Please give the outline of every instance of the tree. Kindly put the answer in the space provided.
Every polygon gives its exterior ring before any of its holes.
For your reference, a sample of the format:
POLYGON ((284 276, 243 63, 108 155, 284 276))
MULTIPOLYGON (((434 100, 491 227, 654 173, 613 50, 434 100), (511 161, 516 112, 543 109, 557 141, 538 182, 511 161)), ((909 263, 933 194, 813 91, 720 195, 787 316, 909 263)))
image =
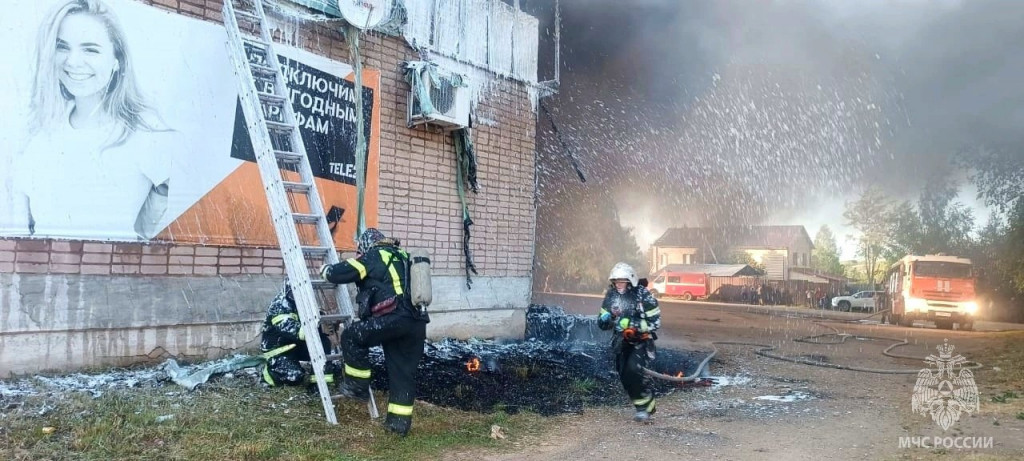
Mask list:
POLYGON ((990 218, 987 226, 980 232, 975 253, 979 292, 989 297, 996 306, 1003 306, 1001 310, 1006 318, 1019 320, 1024 319, 1024 197, 1024 153, 1020 143, 1003 146, 981 146, 961 151, 957 161, 972 170, 970 178, 979 190, 979 197, 984 199, 986 204, 995 207, 998 213, 990 218))
POLYGON ((887 263, 891 264, 907 255, 914 254, 921 254, 922 228, 921 220, 913 205, 906 200, 890 208, 887 214, 889 223, 884 252, 884 257, 887 263))
POLYGON ((834 235, 828 225, 822 225, 815 236, 814 247, 812 254, 812 268, 823 273, 840 276, 844 275, 844 268, 840 261, 840 257, 837 243, 834 235))
POLYGON ((757 270, 763 274, 765 271, 764 265, 757 262, 749 252, 741 250, 736 250, 729 253, 722 262, 724 264, 746 264, 757 270))
POLYGON ((959 194, 956 186, 944 180, 932 180, 927 184, 919 199, 918 208, 921 226, 920 245, 920 250, 925 253, 939 253, 964 254, 970 247, 972 242, 971 233, 974 227, 974 220, 973 213, 962 203, 954 199, 959 194))
POLYGON ((642 275, 647 269, 632 230, 621 225, 615 203, 605 194, 583 191, 588 193, 567 194, 558 198, 559 202, 543 204, 542 209, 538 214, 537 242, 535 268, 536 289, 597 291, 606 286, 609 271, 616 262, 625 262, 631 265, 642 275))
POLYGON ((864 259, 867 282, 873 286, 879 260, 891 235, 889 217, 891 209, 890 200, 879 188, 873 186, 866 189, 856 201, 847 203, 843 216, 847 220, 846 224, 860 232, 858 243, 858 254, 864 259))

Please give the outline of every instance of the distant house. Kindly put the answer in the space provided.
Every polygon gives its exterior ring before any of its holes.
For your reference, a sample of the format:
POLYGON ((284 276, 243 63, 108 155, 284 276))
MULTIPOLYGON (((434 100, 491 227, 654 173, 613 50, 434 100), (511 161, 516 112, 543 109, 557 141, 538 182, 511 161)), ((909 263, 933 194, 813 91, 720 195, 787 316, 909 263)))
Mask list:
POLYGON ((706 274, 711 277, 727 277, 750 276, 757 276, 761 274, 757 269, 745 264, 670 264, 659 269, 657 273, 652 273, 652 277, 656 277, 663 272, 690 273, 706 274))
POLYGON ((650 271, 655 272, 669 264, 712 264, 726 261, 732 253, 740 251, 747 253, 754 261, 764 266, 768 279, 787 280, 791 277, 789 273, 791 268, 809 267, 814 243, 803 226, 773 226, 769 225, 722 229, 708 228, 670 228, 652 244, 650 252, 650 271))

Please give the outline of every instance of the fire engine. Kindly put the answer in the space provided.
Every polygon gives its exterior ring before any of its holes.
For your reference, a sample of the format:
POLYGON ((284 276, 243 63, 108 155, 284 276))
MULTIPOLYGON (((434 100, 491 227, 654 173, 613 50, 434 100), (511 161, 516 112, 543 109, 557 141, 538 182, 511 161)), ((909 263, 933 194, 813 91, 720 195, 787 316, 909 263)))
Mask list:
POLYGON ((681 272, 670 271, 666 268, 655 275, 654 279, 649 288, 652 294, 658 297, 664 296, 675 297, 679 297, 687 301, 697 298, 704 298, 708 296, 708 274, 703 273, 681 272))
POLYGON ((890 309, 888 316, 889 323, 910 327, 915 319, 934 322, 937 327, 943 329, 952 329, 954 324, 958 324, 961 330, 971 330, 978 311, 978 305, 975 299, 975 286, 972 263, 969 259, 939 254, 922 256, 908 255, 891 266, 883 280, 885 284, 883 307, 890 309))

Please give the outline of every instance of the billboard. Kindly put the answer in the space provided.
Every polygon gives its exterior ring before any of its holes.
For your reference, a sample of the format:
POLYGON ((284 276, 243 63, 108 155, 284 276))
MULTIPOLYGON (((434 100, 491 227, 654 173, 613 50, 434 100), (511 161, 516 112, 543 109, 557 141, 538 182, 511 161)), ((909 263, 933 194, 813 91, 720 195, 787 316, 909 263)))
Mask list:
MULTIPOLYGON (((242 246, 277 246, 263 189, 238 99, 237 84, 225 44, 228 37, 223 26, 178 15, 129 0, 7 0, 0 38, 7 43, 32 43, 24 47, 6 47, 0 75, 0 237, 16 237, 122 241, 156 241, 242 246)), ((336 218, 335 245, 351 249, 356 222, 355 152, 356 111, 351 66, 295 48, 275 45, 324 207, 336 218)), ((365 211, 368 226, 377 223, 380 115, 380 72, 370 69, 364 71, 363 113, 368 150, 365 211)))

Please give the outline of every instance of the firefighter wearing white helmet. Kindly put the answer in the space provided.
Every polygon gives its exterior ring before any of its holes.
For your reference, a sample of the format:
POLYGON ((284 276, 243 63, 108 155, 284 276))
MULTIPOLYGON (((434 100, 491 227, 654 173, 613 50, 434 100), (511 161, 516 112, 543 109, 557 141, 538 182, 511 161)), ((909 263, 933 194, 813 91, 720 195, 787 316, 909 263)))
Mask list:
POLYGON ((615 356, 615 366, 623 386, 634 406, 636 411, 634 419, 639 422, 646 422, 655 411, 656 407, 653 392, 645 385, 642 370, 654 356, 655 331, 660 325, 660 310, 658 302, 646 287, 640 285, 636 271, 628 264, 620 262, 613 267, 609 276, 610 285, 607 291, 599 314, 598 325, 602 330, 615 329, 612 338, 612 349, 615 356))

